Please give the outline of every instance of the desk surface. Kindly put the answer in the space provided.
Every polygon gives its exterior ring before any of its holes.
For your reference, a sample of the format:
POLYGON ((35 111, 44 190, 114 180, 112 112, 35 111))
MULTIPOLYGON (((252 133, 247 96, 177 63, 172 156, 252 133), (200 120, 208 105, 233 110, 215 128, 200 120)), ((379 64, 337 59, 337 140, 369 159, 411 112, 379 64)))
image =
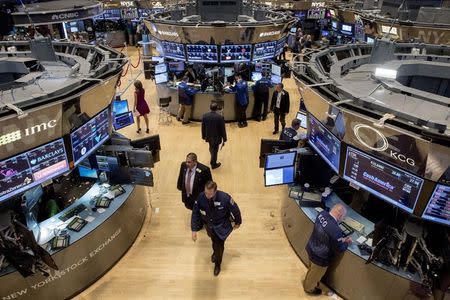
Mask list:
MULTIPOLYGON (((347 210, 347 216, 355 220, 364 225, 362 232, 355 231, 351 236, 353 243, 349 246, 347 251, 349 251, 355 255, 366 261, 368 260, 369 256, 362 253, 358 247, 359 243, 358 244, 357 239, 363 236, 365 237, 374 230, 374 223, 362 216, 347 205, 333 192, 328 198, 325 204, 328 209, 339 203, 345 206, 347 210)), ((387 271, 408 279, 420 283, 421 281, 419 275, 415 273, 415 274, 396 269, 396 268, 379 263, 380 262, 373 261, 372 263, 377 266, 387 271)), ((299 201, 295 200, 300 208, 312 222, 314 222, 319 212, 313 207, 304 207, 300 206, 299 201)), ((307 200, 306 196, 304 200, 307 200)))

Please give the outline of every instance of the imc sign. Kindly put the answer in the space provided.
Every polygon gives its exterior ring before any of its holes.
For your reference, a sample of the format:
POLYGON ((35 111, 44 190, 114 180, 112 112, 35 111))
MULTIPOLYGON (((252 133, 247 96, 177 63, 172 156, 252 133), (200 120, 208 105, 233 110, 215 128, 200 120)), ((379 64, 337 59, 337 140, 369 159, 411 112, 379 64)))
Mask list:
POLYGON ((61 137, 62 133, 62 113, 61 104, 51 105, 28 113, 26 117, 19 119, 16 115, 0 120, 0 161, 6 158, 25 151, 61 137))
POLYGON ((371 124, 365 124, 361 122, 351 121, 347 123, 347 130, 345 134, 344 140, 349 144, 356 146, 360 149, 380 157, 414 173, 423 176, 425 171, 428 151, 429 151, 429 143, 419 138, 402 133, 386 127, 379 128, 371 124))

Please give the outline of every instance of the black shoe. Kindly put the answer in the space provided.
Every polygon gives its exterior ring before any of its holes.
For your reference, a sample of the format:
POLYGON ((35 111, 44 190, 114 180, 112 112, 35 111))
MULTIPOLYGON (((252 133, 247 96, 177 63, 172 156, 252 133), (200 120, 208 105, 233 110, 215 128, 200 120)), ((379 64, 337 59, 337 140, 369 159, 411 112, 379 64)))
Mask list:
POLYGON ((219 163, 217 163, 214 165, 212 165, 212 169, 215 169, 220 167, 221 165, 220 161, 219 163))
POLYGON ((181 120, 177 115, 176 119, 177 121, 181 121, 181 120))
POLYGON ((182 124, 185 125, 189 123, 191 122, 189 121, 185 121, 187 122, 183 121, 182 124))
POLYGON ((262 117, 262 121, 264 121, 268 118, 265 116, 264 116, 262 117))
POLYGON ((238 123, 238 127, 241 128, 245 126, 241 123, 238 123))
POLYGON ((141 128, 140 128, 135 132, 140 133, 141 132, 141 128))
POLYGON ((148 134, 149 133, 149 129, 147 127, 146 133, 148 134))
POLYGON ((243 127, 247 127, 248 125, 248 123, 246 121, 243 125, 243 127))
POLYGON ((221 269, 220 265, 217 265, 216 263, 214 270, 214 276, 218 276, 221 270, 221 269))
POLYGON ((280 131, 277 130, 273 131, 273 133, 274 135, 280 133, 278 132, 280 131))
POLYGON ((215 257, 214 252, 211 256, 211 262, 214 263, 215 263, 215 257))
POLYGON ((261 118, 260 117, 256 117, 255 120, 255 121, 260 122, 261 120, 261 118))
POLYGON ((322 290, 319 288, 315 288, 314 290, 309 292, 310 291, 305 291, 307 294, 312 295, 320 295, 322 294, 322 290))

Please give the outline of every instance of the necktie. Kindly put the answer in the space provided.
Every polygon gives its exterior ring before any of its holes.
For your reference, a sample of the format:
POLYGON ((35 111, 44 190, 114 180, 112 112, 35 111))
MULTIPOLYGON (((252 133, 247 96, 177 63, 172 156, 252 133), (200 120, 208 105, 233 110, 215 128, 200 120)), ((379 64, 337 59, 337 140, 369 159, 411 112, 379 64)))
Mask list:
POLYGON ((186 193, 189 197, 190 196, 192 191, 191 190, 191 181, 192 173, 192 169, 189 169, 187 177, 186 186, 186 193))

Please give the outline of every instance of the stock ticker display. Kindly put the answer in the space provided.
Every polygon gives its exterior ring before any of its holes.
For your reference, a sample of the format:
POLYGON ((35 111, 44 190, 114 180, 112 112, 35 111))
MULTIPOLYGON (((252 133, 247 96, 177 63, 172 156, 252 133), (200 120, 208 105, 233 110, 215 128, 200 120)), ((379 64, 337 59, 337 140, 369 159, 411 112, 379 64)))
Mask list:
POLYGON ((446 225, 450 225, 450 186, 443 185, 438 183, 432 195, 422 216, 425 219, 446 225))
POLYGON ((412 214, 423 184, 423 179, 393 166, 381 160, 375 158, 367 154, 352 148, 348 146, 347 151, 344 173, 345 179, 362 188, 369 191, 380 198, 412 214))
POLYGON ((170 42, 162 41, 164 42, 161 42, 164 53, 164 55, 168 58, 170 58, 180 60, 185 60, 185 53, 184 46, 183 44, 170 42))
POLYGON ((259 60, 272 58, 276 55, 275 54, 277 42, 275 41, 273 42, 268 42, 255 44, 254 49, 253 56, 253 60, 259 60))
POLYGON ((61 174, 69 170, 69 166, 63 140, 62 138, 21 154, 0 162, 0 202, 12 196, 22 192, 45 181, 61 174))
POLYGON ((247 62, 251 60, 251 44, 244 44, 242 45, 222 45, 221 48, 221 62, 247 62))
POLYGON ((106 141, 109 137, 109 120, 108 118, 109 110, 105 109, 98 114, 93 118, 77 129, 70 135, 71 140, 74 164, 75 166, 79 163, 89 155, 99 146, 106 141))
POLYGON ((190 62, 194 62, 217 63, 218 61, 218 47, 215 45, 200 45, 188 44, 187 47, 187 60, 190 62))

